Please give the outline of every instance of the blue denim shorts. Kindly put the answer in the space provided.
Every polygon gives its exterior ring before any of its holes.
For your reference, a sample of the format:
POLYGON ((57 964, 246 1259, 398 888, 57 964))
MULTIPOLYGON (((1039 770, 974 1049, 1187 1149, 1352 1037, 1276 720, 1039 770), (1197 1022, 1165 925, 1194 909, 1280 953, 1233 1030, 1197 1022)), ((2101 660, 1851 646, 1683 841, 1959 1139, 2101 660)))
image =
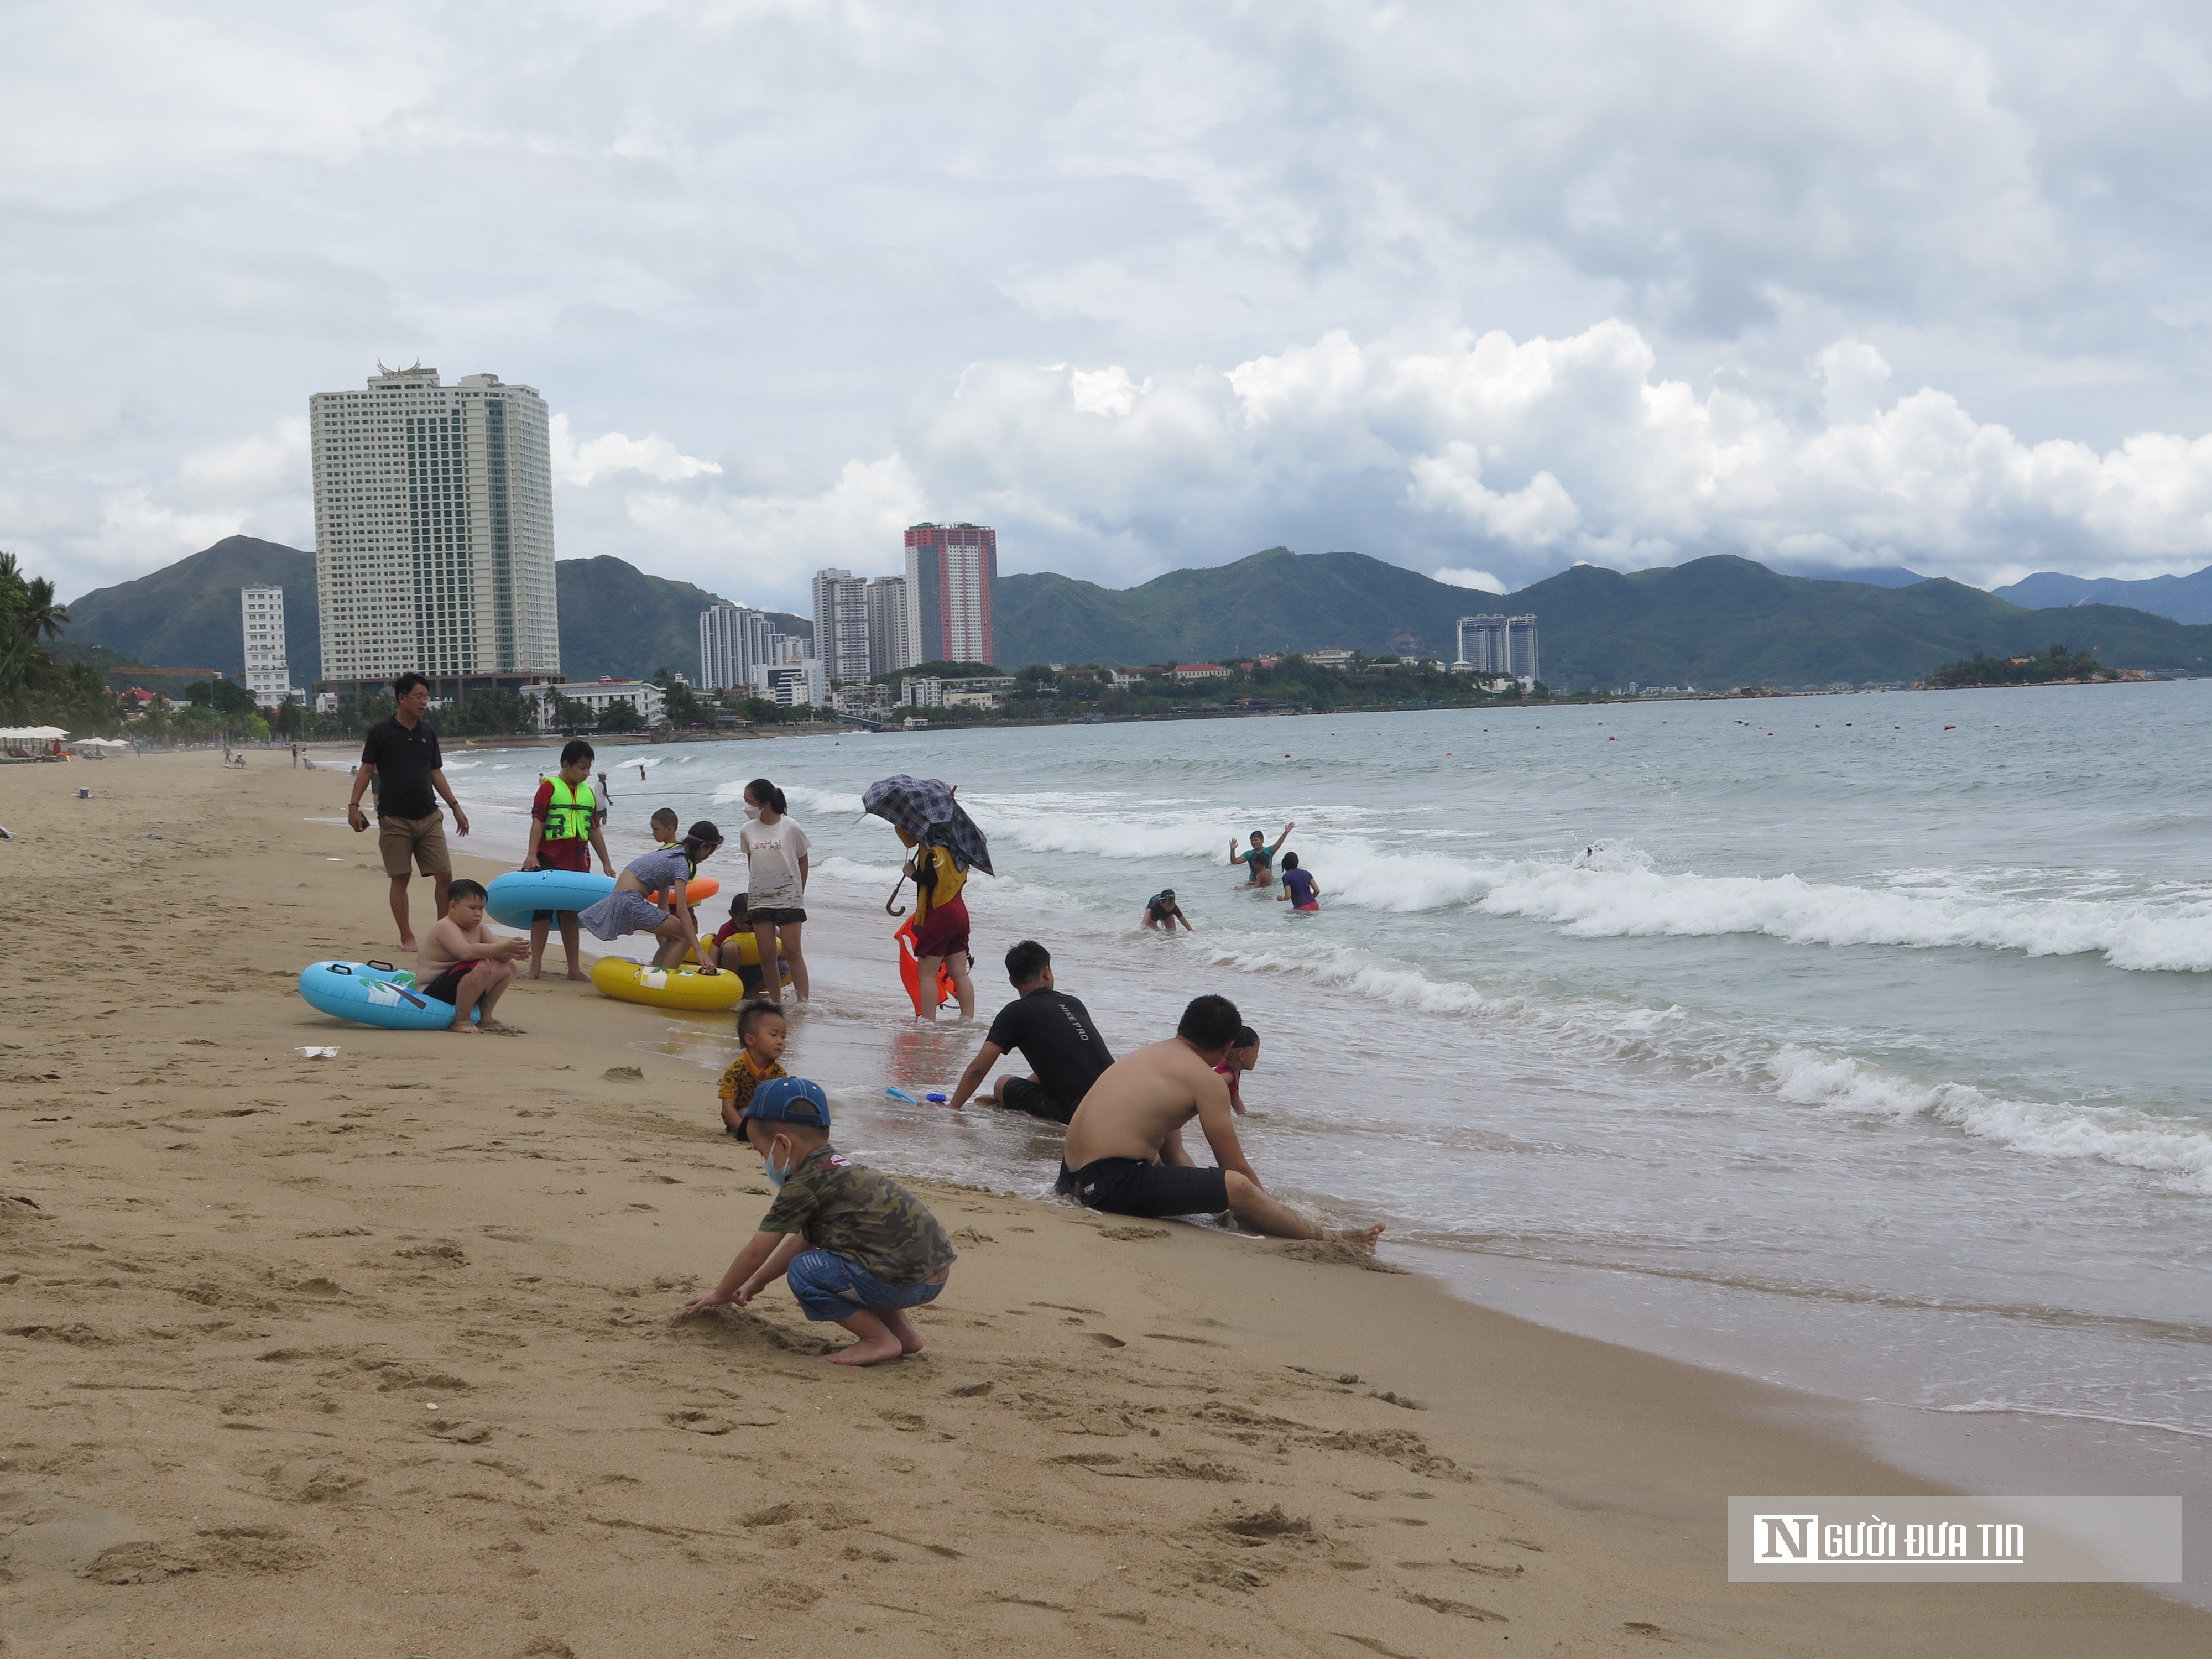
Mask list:
POLYGON ((896 1286, 885 1283, 856 1262, 824 1249, 806 1250, 791 1259, 786 1276, 789 1287, 810 1322, 840 1322, 859 1310, 908 1310, 933 1301, 943 1288, 941 1282, 896 1286))

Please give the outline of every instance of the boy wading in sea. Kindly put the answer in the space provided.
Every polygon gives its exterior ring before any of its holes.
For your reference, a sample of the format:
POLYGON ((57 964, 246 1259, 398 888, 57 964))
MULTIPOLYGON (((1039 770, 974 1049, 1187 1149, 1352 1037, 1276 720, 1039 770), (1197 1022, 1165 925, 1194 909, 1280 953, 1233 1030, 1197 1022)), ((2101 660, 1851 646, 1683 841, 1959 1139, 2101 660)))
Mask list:
POLYGON ((737 1032, 742 1046, 740 1054, 726 1069, 718 1085, 720 1114, 729 1134, 741 1140, 746 1138, 741 1120, 757 1090, 763 1082, 788 1076, 780 1062, 787 1042, 787 1020, 778 1004, 753 1000, 741 1005, 736 1014, 737 1032))
POLYGON ((963 1074, 949 1101, 951 1108, 961 1109, 1004 1054, 1018 1049, 1032 1069, 1028 1078, 1002 1078, 984 1100, 1065 1125, 1093 1083, 1113 1064, 1113 1058, 1083 1002, 1056 989, 1048 951, 1036 940, 1022 940, 1007 951, 1005 968, 1018 996, 995 1017, 980 1053, 963 1074))
POLYGON ((1170 888, 1164 890, 1147 901, 1141 925, 1148 929, 1164 929, 1170 934, 1179 922, 1186 932, 1194 931, 1186 914, 1181 911, 1175 890, 1170 888))
POLYGON ((832 1364, 868 1364, 918 1352, 925 1344, 907 1313, 936 1298, 957 1257, 939 1222, 897 1182, 845 1158, 829 1144, 830 1110, 820 1086, 804 1079, 776 1078, 757 1086, 741 1118, 744 1130, 779 1196, 717 1286, 686 1304, 685 1316, 725 1304, 743 1307, 781 1273, 809 1321, 837 1322, 858 1340, 825 1358, 832 1364))
MULTIPOLYGON (((531 810, 532 821, 522 871, 554 870, 588 873, 594 850, 606 876, 615 872, 599 828, 605 815, 588 781, 596 754, 589 743, 575 738, 562 748, 559 773, 541 783, 531 810)), ((572 981, 588 981, 580 962, 580 931, 576 911, 538 911, 532 915, 529 966, 520 977, 533 981, 539 979, 550 924, 557 920, 567 960, 567 977, 572 981)))
POLYGON ((485 923, 486 888, 470 878, 457 878, 449 886, 447 911, 428 931, 419 957, 422 972, 428 978, 420 988, 423 996, 454 1006, 451 1031, 472 1035, 477 1030, 502 1034, 520 1034, 493 1017, 495 1006, 515 974, 514 961, 530 949, 526 940, 495 938, 485 923), (481 1004, 480 1024, 471 1024, 470 1015, 481 1004))
POLYGON ((1206 994, 1187 1006, 1175 1038, 1146 1047, 1116 1062, 1094 1082, 1069 1123, 1058 1187, 1094 1210, 1150 1218, 1230 1212, 1263 1234, 1297 1239, 1340 1238, 1371 1249, 1383 1228, 1324 1229, 1271 1197, 1245 1158, 1237 1138, 1227 1081, 1218 1073, 1244 1030, 1237 1007, 1224 997, 1206 994), (1182 1144, 1181 1129, 1194 1117, 1218 1162, 1218 1167, 1199 1169, 1182 1144))
POLYGON ((1263 887, 1273 884, 1274 878, 1273 866, 1275 856, 1296 825, 1293 822, 1286 823, 1273 845, 1266 844, 1262 832, 1250 832, 1249 848, 1240 849, 1233 836, 1230 843, 1230 862, 1233 865, 1242 863, 1249 866, 1249 874, 1243 886, 1263 887))

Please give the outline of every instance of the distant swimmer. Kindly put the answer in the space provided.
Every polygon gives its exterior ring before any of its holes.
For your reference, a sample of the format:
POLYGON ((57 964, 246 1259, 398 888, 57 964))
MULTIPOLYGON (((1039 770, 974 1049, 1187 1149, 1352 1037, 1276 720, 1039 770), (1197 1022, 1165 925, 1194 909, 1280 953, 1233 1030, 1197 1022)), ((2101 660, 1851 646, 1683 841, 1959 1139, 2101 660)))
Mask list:
POLYGON ((1091 1085, 1069 1122, 1058 1187, 1092 1210, 1148 1218, 1231 1213, 1254 1230, 1273 1237, 1306 1239, 1335 1237, 1371 1249, 1382 1230, 1380 1224, 1343 1230, 1324 1229, 1271 1196, 1241 1151, 1228 1083, 1214 1068, 1225 1063, 1244 1027, 1236 1006, 1223 996, 1205 994, 1187 1006, 1175 1036, 1140 1049, 1109 1066, 1091 1085), (1199 1168, 1182 1143, 1181 1129, 1195 1117, 1218 1167, 1199 1168))
POLYGON ((1186 932, 1194 931, 1187 915, 1180 910, 1175 890, 1170 888, 1163 890, 1147 901, 1142 921, 1144 928, 1157 930, 1163 928, 1171 934, 1179 921, 1186 932))
POLYGON ((1302 912, 1318 912, 1319 883, 1310 872, 1300 867, 1299 854, 1291 853, 1285 855, 1282 879, 1283 890, 1278 893, 1278 902, 1291 902, 1295 910, 1302 912))
POLYGON ((1230 862, 1233 865, 1241 863, 1249 866, 1249 874, 1243 886, 1263 887, 1274 884, 1273 866, 1274 857, 1295 826, 1294 822, 1286 823, 1273 845, 1266 845, 1263 832, 1251 831, 1249 848, 1240 848, 1235 839, 1231 837, 1230 862))

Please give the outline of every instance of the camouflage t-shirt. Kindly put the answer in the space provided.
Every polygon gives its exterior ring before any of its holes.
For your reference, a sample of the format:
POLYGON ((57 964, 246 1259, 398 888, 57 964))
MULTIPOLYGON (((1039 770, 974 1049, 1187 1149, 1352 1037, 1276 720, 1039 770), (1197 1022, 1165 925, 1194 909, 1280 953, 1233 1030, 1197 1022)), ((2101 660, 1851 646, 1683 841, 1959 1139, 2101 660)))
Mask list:
POLYGON ((850 1259, 888 1285, 904 1286, 937 1280, 957 1258, 944 1230, 927 1207, 896 1180, 848 1160, 826 1144, 809 1154, 787 1178, 778 1197, 760 1224, 761 1231, 803 1234, 809 1245, 850 1259))

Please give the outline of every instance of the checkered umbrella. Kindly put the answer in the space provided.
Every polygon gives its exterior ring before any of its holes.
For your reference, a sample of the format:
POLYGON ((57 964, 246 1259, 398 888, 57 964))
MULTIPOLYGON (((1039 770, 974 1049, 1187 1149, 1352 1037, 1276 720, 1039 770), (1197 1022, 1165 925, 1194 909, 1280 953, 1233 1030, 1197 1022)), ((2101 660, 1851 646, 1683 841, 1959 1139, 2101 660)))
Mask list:
POLYGON ((975 868, 994 876, 985 836, 956 800, 952 789, 939 780, 921 780, 902 774, 870 785, 862 796, 863 810, 912 835, 920 845, 946 848, 963 867, 975 868))

